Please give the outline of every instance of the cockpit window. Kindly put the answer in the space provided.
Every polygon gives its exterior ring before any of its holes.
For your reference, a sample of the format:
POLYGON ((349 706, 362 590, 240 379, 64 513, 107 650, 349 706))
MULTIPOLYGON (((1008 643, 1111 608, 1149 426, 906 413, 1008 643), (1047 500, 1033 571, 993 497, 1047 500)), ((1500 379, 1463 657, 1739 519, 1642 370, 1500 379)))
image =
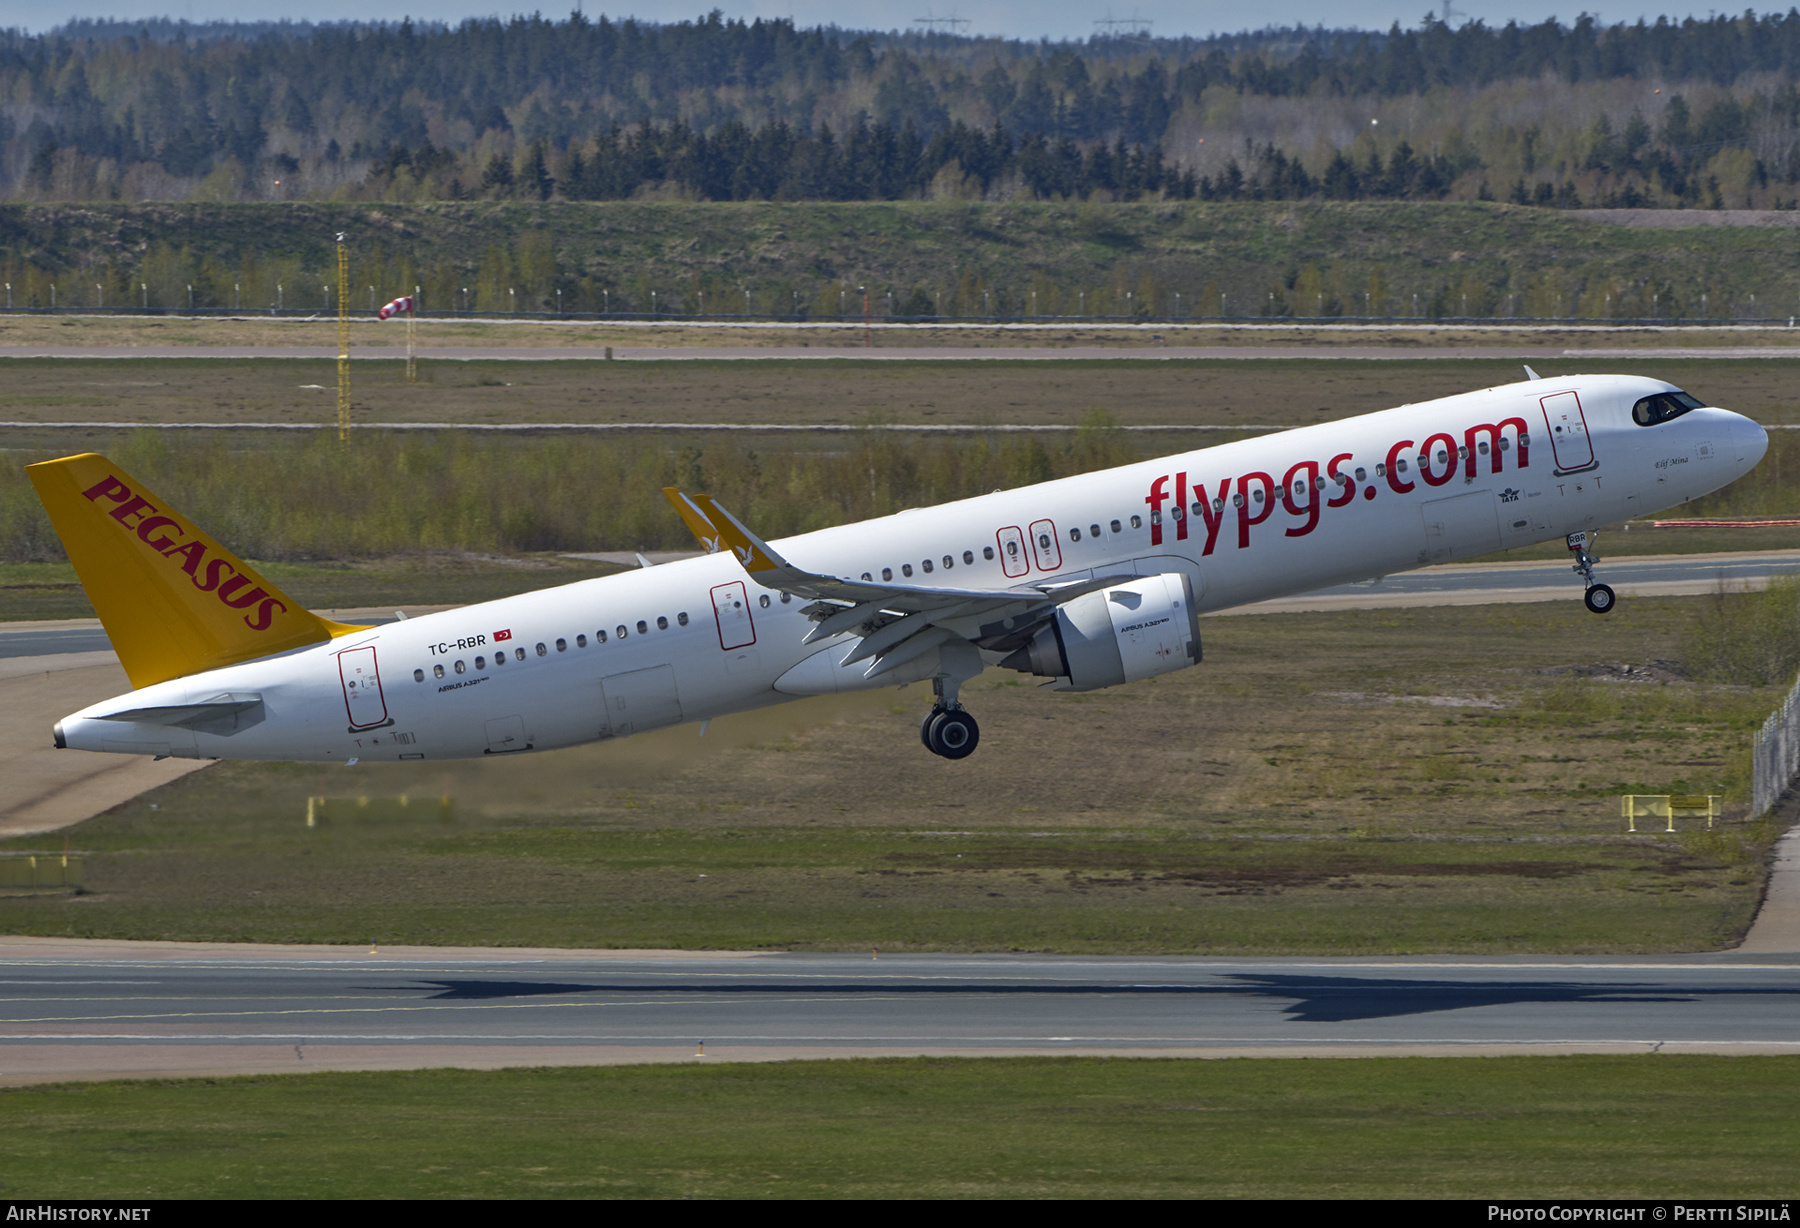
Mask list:
POLYGON ((1653 395, 1640 400, 1633 406, 1633 419, 1641 426, 1651 426, 1672 420, 1694 409, 1703 407, 1703 402, 1681 390, 1653 395))

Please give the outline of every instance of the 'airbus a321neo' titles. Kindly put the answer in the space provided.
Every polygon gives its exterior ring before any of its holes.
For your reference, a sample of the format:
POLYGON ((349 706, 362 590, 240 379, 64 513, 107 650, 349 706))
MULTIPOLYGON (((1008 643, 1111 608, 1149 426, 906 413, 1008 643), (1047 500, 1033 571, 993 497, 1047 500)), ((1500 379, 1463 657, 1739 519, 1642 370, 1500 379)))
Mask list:
POLYGON ((760 707, 797 697, 930 680, 937 700, 920 733, 931 752, 955 760, 975 750, 979 727, 958 700, 959 687, 991 665, 1041 676, 1057 689, 1087 692, 1185 668, 1201 661, 1201 613, 1560 537, 1568 539, 1590 611, 1606 613, 1615 595, 1594 577, 1591 531, 1713 492, 1752 469, 1767 450, 1758 424, 1656 380, 1619 376, 1531 380, 765 543, 705 494, 666 492, 707 555, 376 627, 335 623, 307 611, 103 456, 87 453, 31 466, 29 472, 135 690, 68 716, 54 727, 57 747, 160 756, 307 761, 427 760, 547 750, 760 707))

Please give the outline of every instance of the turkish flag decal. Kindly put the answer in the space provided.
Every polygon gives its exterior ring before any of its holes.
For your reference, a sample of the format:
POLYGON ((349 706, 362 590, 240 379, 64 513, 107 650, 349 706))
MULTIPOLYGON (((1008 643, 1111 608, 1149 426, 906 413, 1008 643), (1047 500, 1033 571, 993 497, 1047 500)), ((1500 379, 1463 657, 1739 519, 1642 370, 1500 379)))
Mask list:
POLYGON ((512 639, 512 631, 510 629, 496 631, 493 635, 493 640, 496 642, 506 641, 512 639))

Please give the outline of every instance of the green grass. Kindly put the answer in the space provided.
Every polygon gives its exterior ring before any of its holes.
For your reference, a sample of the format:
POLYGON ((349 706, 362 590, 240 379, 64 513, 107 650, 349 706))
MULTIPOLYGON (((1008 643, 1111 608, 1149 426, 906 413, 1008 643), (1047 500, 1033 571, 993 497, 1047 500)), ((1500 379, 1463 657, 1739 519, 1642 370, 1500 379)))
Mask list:
POLYGON ((37 1086, 0 1091, 0 1196, 12 1198, 566 1198, 585 1197, 930 1198, 1785 1198, 1792 1193, 1800 1120, 1791 1109, 1800 1084, 1800 1058, 1642 1056, 1311 1061, 1042 1058, 850 1060, 757 1064, 343 1074, 37 1086))
POLYGON ((0 899, 0 930, 209 941, 722 949, 1328 954, 1649 951, 1713 947, 1736 939, 1758 899, 1757 849, 1734 834, 1718 845, 1667 842, 1473 843, 1327 838, 1312 841, 1200 840, 1181 832, 1061 830, 1053 837, 788 829, 628 832, 553 825, 495 830, 487 825, 304 829, 290 815, 184 831, 160 814, 111 840, 87 832, 88 896, 0 899))
POLYGON ((703 741, 692 726, 526 758, 334 767, 220 763, 56 835, 0 841, 0 852, 70 848, 86 855, 86 895, 0 899, 0 931, 98 937, 628 947, 1305 953, 1708 950, 1731 945, 1749 924, 1761 892, 1765 852, 1781 824, 1747 822, 1748 741, 1783 688, 1603 681, 1569 671, 1672 658, 1702 599, 1624 602, 1604 623, 1579 608, 1499 606, 1208 619, 1203 666, 1090 696, 1045 693, 1000 670, 968 684, 962 697, 983 723, 982 749, 966 764, 935 761, 917 746, 925 688, 804 701, 715 721, 703 741), (1715 832, 1624 834, 1621 793, 1720 793, 1727 815, 1715 832), (306 796, 394 798, 453 798, 453 813, 334 804, 324 826, 305 827, 306 796))
MULTIPOLYGON (((42 273, 115 281, 114 298, 146 276, 137 266, 153 245, 178 248, 204 267, 194 279, 217 300, 238 280, 246 303, 273 303, 275 282, 284 278, 293 304, 332 267, 334 233, 348 233, 353 285, 424 286, 428 310, 461 305, 460 287, 518 285, 518 302, 550 303, 553 284, 565 287, 569 303, 597 308, 604 288, 614 309, 648 310, 653 289, 663 312, 691 313, 702 290, 709 304, 736 307, 747 288, 761 310, 837 311, 841 286, 867 283, 878 303, 920 287, 979 311, 984 288, 1017 311, 1023 295, 1038 288, 1040 312, 1070 312, 1085 291, 1087 308, 1124 317, 1127 289, 1138 306, 1182 292, 1188 312, 1227 293, 1233 314, 1275 303, 1306 312, 1304 283, 1355 309, 1377 277, 1387 302, 1374 310, 1411 314, 1414 294, 1426 310, 1460 311, 1463 294, 1475 314, 1519 314, 1647 312, 1699 314, 1704 293, 1715 315, 1749 302, 1792 303, 1799 284, 1792 231, 1769 227, 1638 228, 1607 224, 1573 212, 1484 203, 788 203, 655 202, 547 203, 17 204, 0 211, 13 243, 42 273), (535 277, 520 275, 526 241, 548 250, 535 277)), ((179 286, 157 284, 152 306, 185 307, 179 286)), ((514 302, 496 293, 481 311, 514 302)))

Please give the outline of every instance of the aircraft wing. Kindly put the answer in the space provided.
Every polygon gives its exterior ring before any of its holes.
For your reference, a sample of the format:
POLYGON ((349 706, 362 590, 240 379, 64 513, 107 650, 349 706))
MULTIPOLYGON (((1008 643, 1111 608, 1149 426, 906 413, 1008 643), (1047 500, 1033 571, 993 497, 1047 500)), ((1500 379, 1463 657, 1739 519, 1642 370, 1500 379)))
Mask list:
POLYGON ((871 678, 891 670, 956 637, 995 651, 1009 651, 1023 644, 1062 602, 1137 577, 1113 576, 1059 584, 1046 582, 1008 589, 907 585, 830 576, 794 566, 713 499, 665 487, 664 493, 709 553, 729 549, 751 577, 761 586, 810 600, 804 611, 817 624, 803 642, 809 644, 850 632, 860 638, 841 664, 875 658, 865 675, 871 678))

